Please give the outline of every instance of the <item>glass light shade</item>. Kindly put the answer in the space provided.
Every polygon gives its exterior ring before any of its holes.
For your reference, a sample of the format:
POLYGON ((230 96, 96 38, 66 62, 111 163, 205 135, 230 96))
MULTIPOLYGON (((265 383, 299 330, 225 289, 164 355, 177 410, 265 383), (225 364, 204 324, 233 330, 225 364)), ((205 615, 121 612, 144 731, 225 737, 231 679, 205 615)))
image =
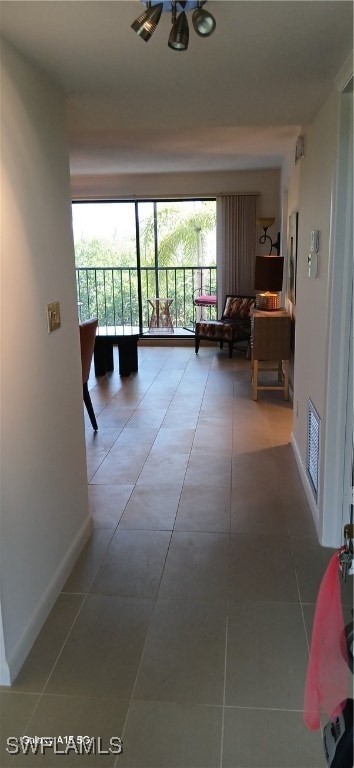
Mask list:
POLYGON ((258 226, 266 230, 267 229, 274 223, 275 219, 274 217, 269 217, 267 218, 257 218, 256 222, 258 226))

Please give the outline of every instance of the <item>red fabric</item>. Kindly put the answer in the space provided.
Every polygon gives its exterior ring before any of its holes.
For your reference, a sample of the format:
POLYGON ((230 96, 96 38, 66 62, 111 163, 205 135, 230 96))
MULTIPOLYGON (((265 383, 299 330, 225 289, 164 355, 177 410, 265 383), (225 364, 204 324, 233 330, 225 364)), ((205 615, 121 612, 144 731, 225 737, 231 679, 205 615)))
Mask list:
POLYGON ((304 703, 304 718, 305 724, 311 731, 320 728, 320 713, 321 707, 327 714, 331 720, 340 714, 348 696, 349 673, 348 660, 348 652, 344 634, 344 625, 341 601, 339 565, 338 557, 341 549, 332 556, 321 583, 317 599, 313 626, 310 656, 306 679, 304 703))
POLYGON ((201 306, 206 305, 216 305, 217 301, 217 297, 213 295, 201 295, 197 297, 196 296, 195 302, 194 300, 195 305, 201 306))

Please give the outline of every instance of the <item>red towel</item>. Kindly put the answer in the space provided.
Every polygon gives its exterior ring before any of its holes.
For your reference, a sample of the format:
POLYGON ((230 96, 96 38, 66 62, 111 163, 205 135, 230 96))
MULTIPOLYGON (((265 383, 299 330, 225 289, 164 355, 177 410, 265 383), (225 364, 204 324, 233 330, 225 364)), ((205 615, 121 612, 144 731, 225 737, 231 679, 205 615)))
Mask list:
POLYGON ((342 548, 333 555, 321 582, 316 605, 312 635, 311 647, 305 687, 304 708, 304 720, 308 729, 313 730, 320 728, 320 712, 321 708, 326 712, 330 720, 340 714, 348 696, 349 673, 348 660, 348 651, 345 639, 343 615, 341 601, 339 567, 338 558, 342 548))

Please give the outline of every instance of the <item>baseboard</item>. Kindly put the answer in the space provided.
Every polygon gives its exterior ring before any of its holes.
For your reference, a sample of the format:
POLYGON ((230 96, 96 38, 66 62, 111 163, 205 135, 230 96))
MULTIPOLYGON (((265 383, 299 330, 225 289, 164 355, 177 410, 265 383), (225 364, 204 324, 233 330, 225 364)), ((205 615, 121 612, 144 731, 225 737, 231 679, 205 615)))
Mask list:
POLYGON ((300 452, 296 441, 292 432, 291 437, 291 443, 303 485, 306 495, 311 511, 317 534, 319 540, 320 542, 320 527, 319 510, 315 501, 305 467, 302 461, 300 452))
POLYGON ((91 534, 92 530, 92 517, 89 515, 82 526, 68 550, 65 554, 51 581, 39 601, 35 610, 15 648, 11 650, 2 667, 0 674, 0 685, 11 685, 17 676, 36 639, 73 567, 81 551, 91 534))

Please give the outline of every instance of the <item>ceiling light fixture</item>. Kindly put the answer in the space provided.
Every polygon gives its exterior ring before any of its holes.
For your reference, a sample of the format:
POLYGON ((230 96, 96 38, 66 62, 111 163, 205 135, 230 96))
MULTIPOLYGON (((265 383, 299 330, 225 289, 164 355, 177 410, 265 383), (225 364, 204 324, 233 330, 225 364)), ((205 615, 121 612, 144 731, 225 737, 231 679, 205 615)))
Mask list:
POLYGON ((187 50, 188 46, 189 38, 189 27, 187 17, 184 11, 176 18, 176 11, 174 6, 172 13, 172 28, 168 42, 169 47, 175 50, 187 50))
POLYGON ((153 6, 151 2, 146 2, 146 10, 132 23, 131 27, 141 38, 147 42, 151 37, 159 22, 163 8, 163 3, 158 3, 153 6))
POLYGON ((192 19, 193 26, 196 32, 199 36, 206 37, 210 36, 214 32, 216 25, 215 19, 212 14, 203 9, 204 2, 198 2, 198 8, 193 12, 192 19))
POLYGON ((186 12, 193 10, 192 21, 193 27, 197 34, 202 37, 209 37, 214 31, 216 27, 216 22, 212 14, 207 11, 203 8, 207 0, 170 0, 167 2, 148 2, 141 0, 147 9, 131 24, 131 28, 146 42, 150 39, 158 24, 163 11, 168 11, 172 13, 172 28, 167 45, 174 50, 187 50, 189 39, 189 26, 186 12))

